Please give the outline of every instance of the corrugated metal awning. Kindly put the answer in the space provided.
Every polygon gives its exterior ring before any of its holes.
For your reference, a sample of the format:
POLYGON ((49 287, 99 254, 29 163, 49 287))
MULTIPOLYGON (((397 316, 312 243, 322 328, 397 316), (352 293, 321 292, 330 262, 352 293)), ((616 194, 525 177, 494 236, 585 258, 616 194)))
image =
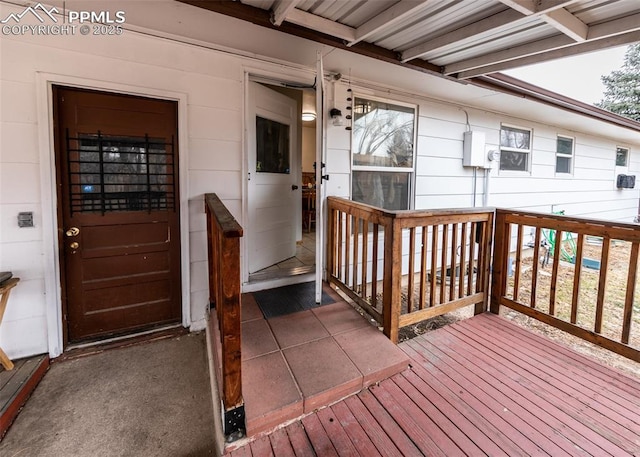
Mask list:
POLYGON ((553 59, 623 45, 640 41, 640 1, 635 0, 351 0, 245 0, 230 2, 199 0, 181 0, 187 3, 329 44, 332 40, 336 44, 373 57, 377 54, 385 61, 395 60, 412 67, 444 74, 459 79, 466 79, 553 59))

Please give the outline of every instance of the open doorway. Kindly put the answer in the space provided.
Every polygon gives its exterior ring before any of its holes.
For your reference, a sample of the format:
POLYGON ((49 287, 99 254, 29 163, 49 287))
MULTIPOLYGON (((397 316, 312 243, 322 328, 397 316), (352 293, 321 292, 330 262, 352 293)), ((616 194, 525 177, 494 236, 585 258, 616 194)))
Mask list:
POLYGON ((256 291, 262 285, 280 285, 313 280, 316 266, 316 189, 314 164, 316 156, 316 122, 315 91, 311 88, 301 88, 250 81, 247 124, 248 146, 247 150, 248 178, 247 206, 248 210, 247 243, 248 287, 256 291))

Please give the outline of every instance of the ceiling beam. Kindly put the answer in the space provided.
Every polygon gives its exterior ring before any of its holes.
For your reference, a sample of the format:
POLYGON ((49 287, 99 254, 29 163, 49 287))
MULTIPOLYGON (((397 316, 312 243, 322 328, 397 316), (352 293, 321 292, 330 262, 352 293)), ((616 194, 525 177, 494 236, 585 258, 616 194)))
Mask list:
POLYGON ((424 8, 429 3, 433 0, 422 0, 418 2, 412 1, 402 1, 395 4, 360 26, 356 30, 356 39, 348 43, 348 47, 366 39, 371 36, 384 30, 392 27, 404 20, 414 15, 424 8))
POLYGON ((576 41, 585 41, 589 27, 583 22, 560 5, 568 2, 554 2, 543 5, 534 0, 500 0, 500 2, 513 9, 527 16, 538 15, 547 23, 571 38, 576 41))
POLYGON ((322 17, 294 8, 289 13, 286 20, 291 23, 326 34, 334 36, 350 42, 356 40, 356 29, 322 17))
POLYGON ((533 14, 536 10, 536 2, 533 0, 500 0, 500 2, 509 7, 519 12, 524 15, 529 15, 533 14))
POLYGON ((596 40, 579 43, 561 48, 500 63, 492 65, 485 66, 471 70, 461 72, 457 74, 458 79, 467 79, 494 73, 509 69, 576 55, 579 54, 597 51, 633 43, 640 41, 640 31, 635 31, 596 40))
POLYGON ((504 11, 450 32, 414 46, 402 52, 401 59, 404 62, 420 57, 428 53, 463 40, 478 35, 514 22, 525 17, 520 13, 511 9, 504 11))
POLYGON ((274 25, 280 26, 284 20, 286 20, 289 14, 302 0, 277 0, 272 10, 272 15, 271 20, 274 25))
POLYGON ((585 41, 587 37, 589 29, 589 26, 565 9, 561 8, 550 12, 545 13, 542 17, 547 23, 574 40, 580 42, 585 41))
POLYGON ((525 15, 542 14, 565 7, 577 2, 578 0, 498 0, 504 5, 516 10, 525 15))

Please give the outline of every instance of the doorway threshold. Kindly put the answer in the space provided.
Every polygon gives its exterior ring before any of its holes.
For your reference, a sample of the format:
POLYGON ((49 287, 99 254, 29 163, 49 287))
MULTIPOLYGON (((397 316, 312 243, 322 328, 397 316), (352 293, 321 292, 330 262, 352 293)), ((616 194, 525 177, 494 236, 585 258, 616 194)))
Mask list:
POLYGON ((243 284, 242 293, 254 292, 267 289, 313 281, 315 280, 315 266, 306 266, 304 267, 295 267, 292 271, 282 270, 278 272, 268 272, 250 275, 248 283, 243 284))
POLYGON ((59 362, 102 352, 106 350, 131 346, 165 339, 189 333, 189 329, 182 326, 182 324, 172 324, 155 328, 140 332, 99 340, 83 343, 77 343, 69 344, 63 353, 58 357, 52 360, 52 362, 59 362))

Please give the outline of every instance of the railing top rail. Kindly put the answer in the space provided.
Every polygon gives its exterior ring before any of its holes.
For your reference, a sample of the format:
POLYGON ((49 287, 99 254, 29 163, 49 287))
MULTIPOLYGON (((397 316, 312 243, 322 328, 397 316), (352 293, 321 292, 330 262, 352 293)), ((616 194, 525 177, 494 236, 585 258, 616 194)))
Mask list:
POLYGON ((327 200, 329 204, 333 203, 335 205, 344 207, 345 206, 358 209, 369 213, 374 214, 380 217, 393 218, 394 216, 394 212, 370 205, 363 203, 358 202, 348 199, 339 197, 329 196, 327 200))
POLYGON ((616 230, 615 236, 627 234, 635 239, 640 235, 640 226, 635 224, 604 220, 602 219, 592 219, 563 215, 559 215, 517 210, 497 208, 496 214, 500 215, 523 218, 526 219, 525 225, 535 226, 544 225, 544 220, 554 222, 554 227, 565 231, 572 231, 578 233, 583 232, 587 234, 593 230, 599 231, 612 230, 616 230))
POLYGON ((243 229, 231 214, 226 207, 215 193, 205 194, 205 202, 210 212, 214 215, 224 237, 227 238, 238 238, 243 236, 243 229))
POLYGON ((440 209, 432 210, 427 209, 423 210, 409 210, 395 211, 395 218, 400 219, 423 217, 429 217, 452 216, 464 215, 493 214, 496 208, 488 207, 477 207, 475 208, 440 209))
POLYGON ((399 219, 404 219, 425 217, 451 216, 477 214, 494 214, 495 208, 489 207, 467 208, 445 209, 405 210, 399 210, 393 211, 384 209, 370 205, 339 197, 327 197, 327 201, 340 205, 346 205, 384 217, 399 219))

